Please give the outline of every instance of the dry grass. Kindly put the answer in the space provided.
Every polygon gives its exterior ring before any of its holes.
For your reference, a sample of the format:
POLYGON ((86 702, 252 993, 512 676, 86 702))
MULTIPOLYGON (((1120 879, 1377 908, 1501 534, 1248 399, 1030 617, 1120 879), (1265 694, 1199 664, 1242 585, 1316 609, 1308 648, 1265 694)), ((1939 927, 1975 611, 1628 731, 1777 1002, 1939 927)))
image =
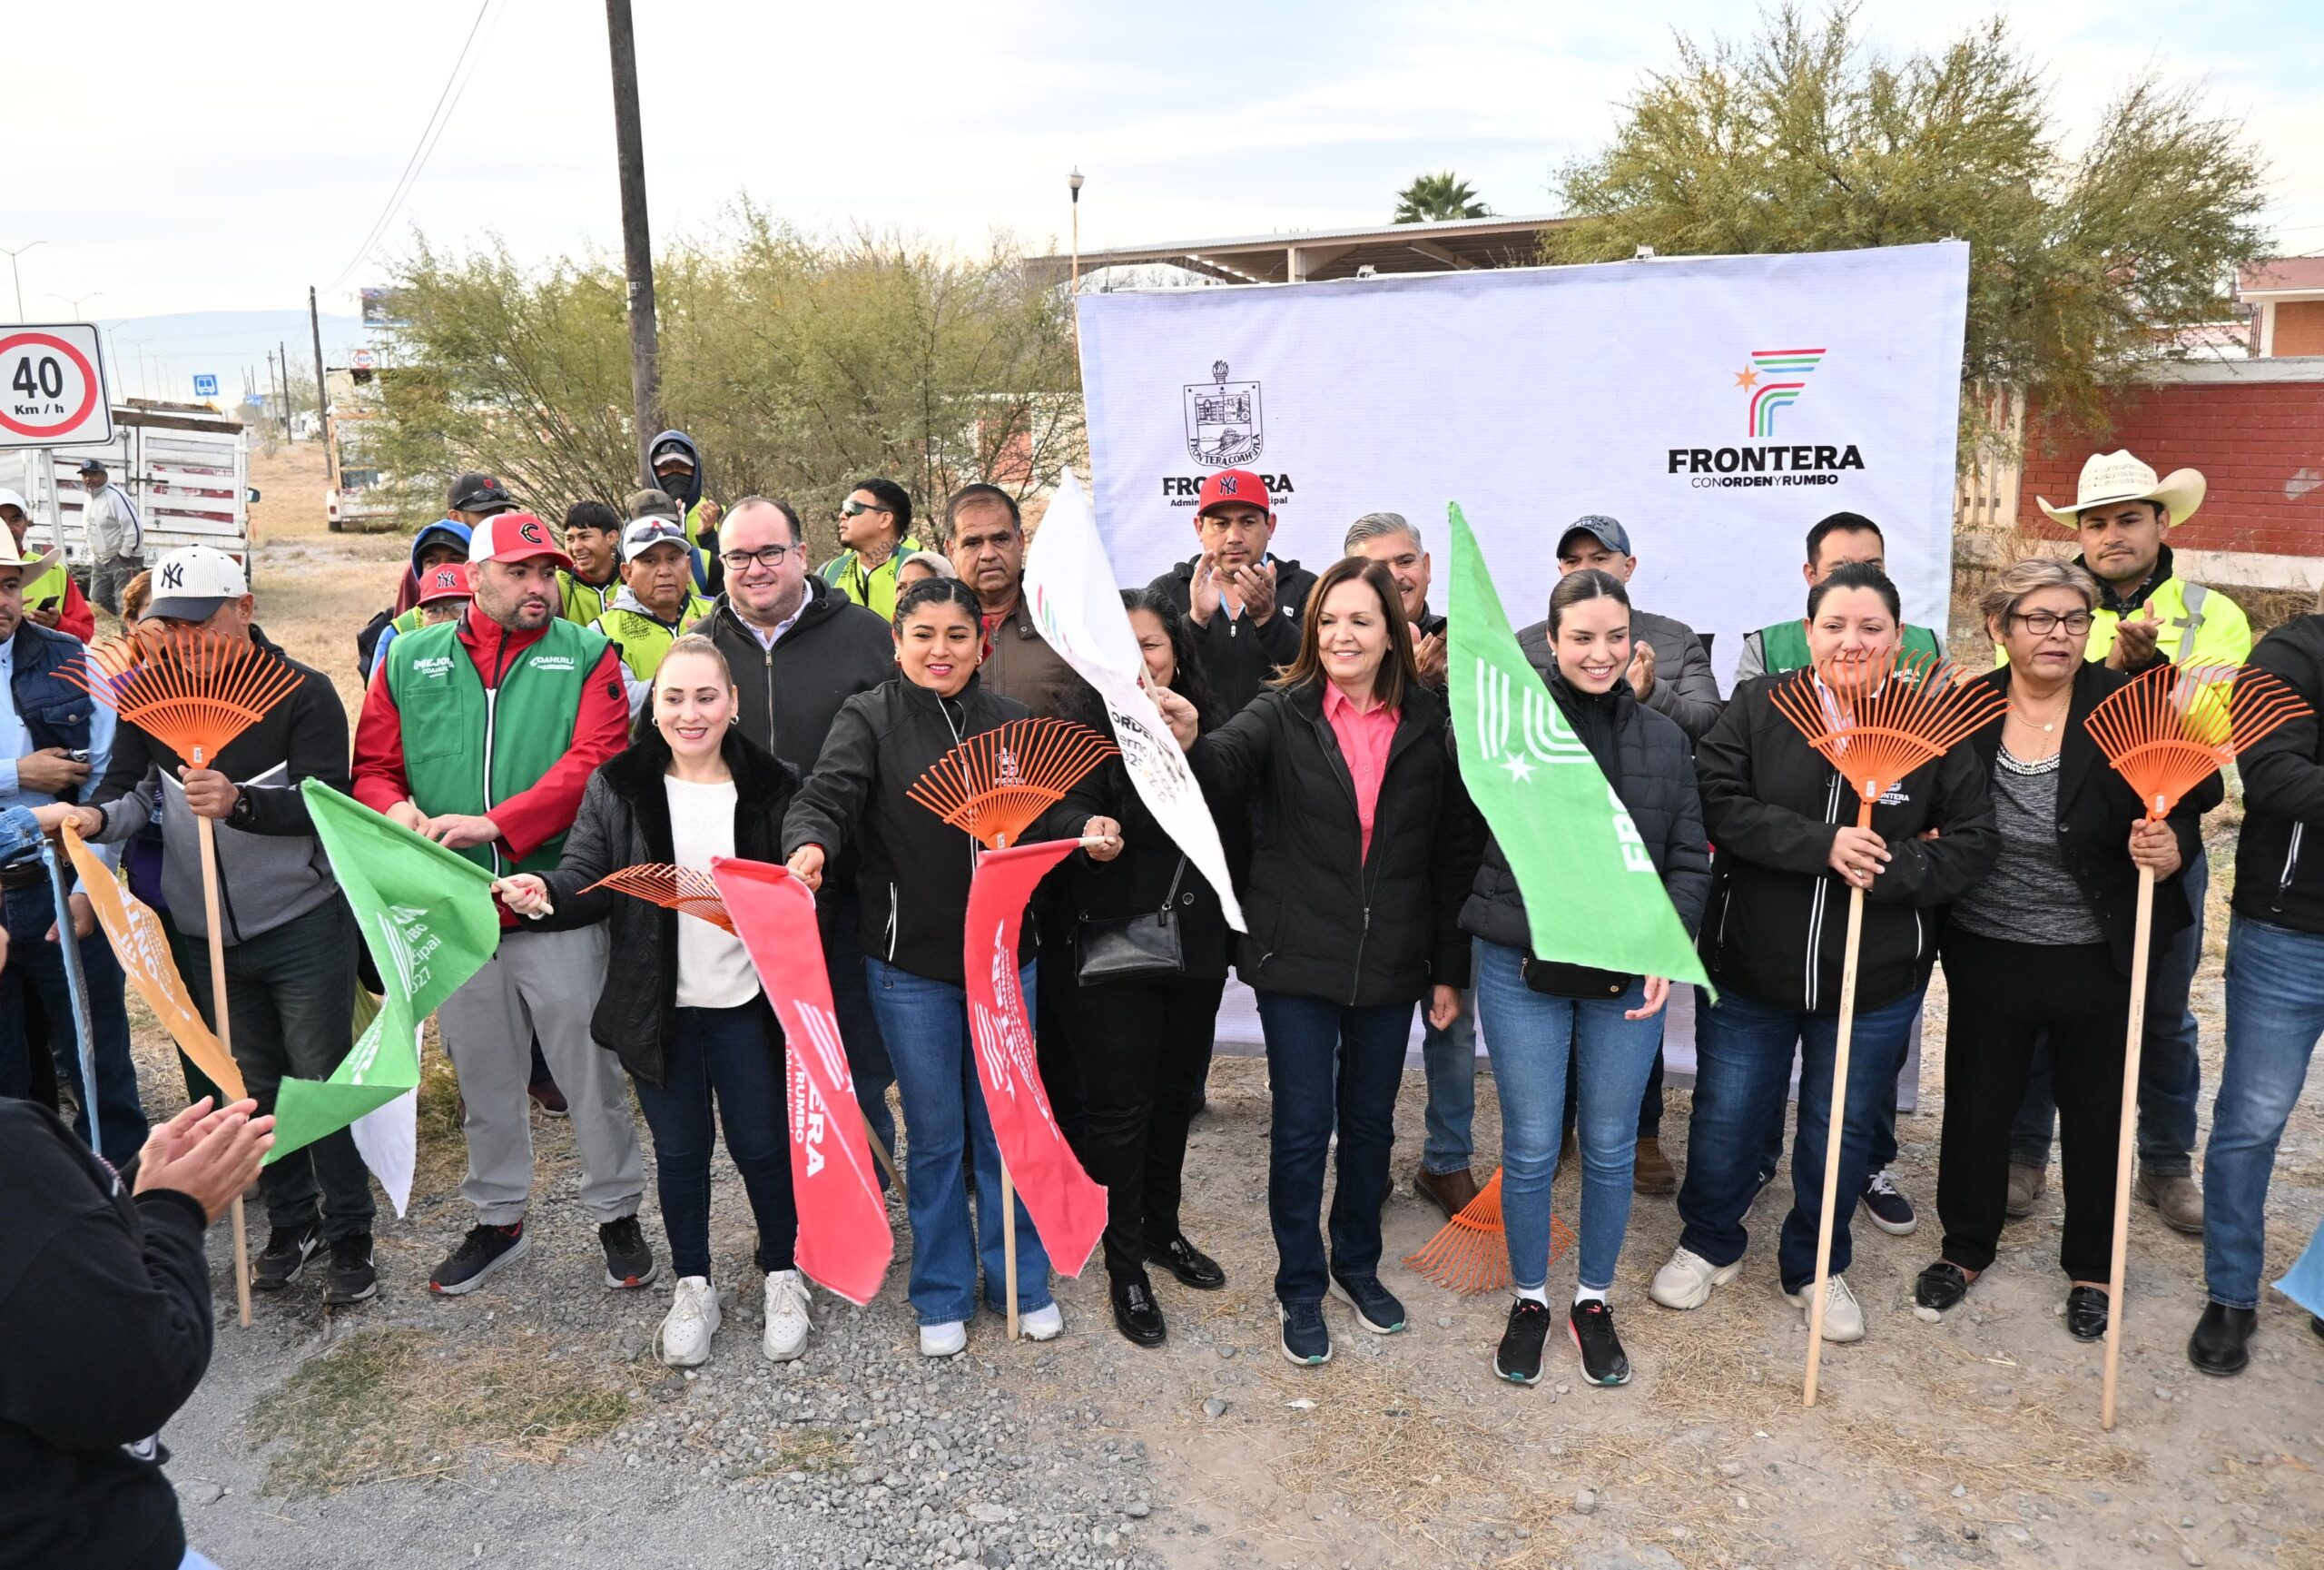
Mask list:
POLYGON ((330 1493, 350 1486, 454 1473, 473 1451, 500 1461, 554 1462, 572 1447, 603 1438, 627 1413, 627 1395, 577 1376, 569 1366, 480 1350, 448 1351, 429 1333, 413 1329, 361 1330, 307 1364, 254 1406, 247 1424, 254 1442, 282 1447, 270 1461, 266 1488, 281 1496, 330 1493))

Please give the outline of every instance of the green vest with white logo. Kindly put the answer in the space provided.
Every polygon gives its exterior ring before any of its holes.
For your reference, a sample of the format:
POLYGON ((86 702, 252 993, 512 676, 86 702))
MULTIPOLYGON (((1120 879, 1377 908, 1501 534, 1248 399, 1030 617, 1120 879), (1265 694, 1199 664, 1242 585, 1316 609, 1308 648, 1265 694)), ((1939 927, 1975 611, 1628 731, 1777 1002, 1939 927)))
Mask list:
MULTIPOLYGON (((539 640, 523 650, 501 675, 497 689, 488 692, 468 650, 459 643, 458 620, 427 626, 397 637, 388 649, 388 682, 399 715, 406 775, 416 806, 426 815, 490 815, 493 805, 531 787, 569 751, 586 679, 601 658, 606 641, 600 635, 561 619, 551 619, 539 640)), ((497 874, 554 869, 565 837, 560 833, 512 866, 497 844, 469 847, 456 853, 497 874)))
POLYGON ((675 624, 663 622, 651 615, 622 607, 609 607, 590 625, 617 646, 624 665, 637 681, 651 683, 664 657, 683 630, 713 615, 715 604, 697 594, 690 594, 675 624))

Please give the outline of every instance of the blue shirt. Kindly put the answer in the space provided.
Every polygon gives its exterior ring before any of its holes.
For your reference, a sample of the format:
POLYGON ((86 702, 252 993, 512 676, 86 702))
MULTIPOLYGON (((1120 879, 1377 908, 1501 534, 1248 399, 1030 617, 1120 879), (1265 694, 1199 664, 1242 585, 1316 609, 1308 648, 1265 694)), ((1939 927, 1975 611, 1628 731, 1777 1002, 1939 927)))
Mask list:
MULTIPOLYGON (((0 641, 0 807, 35 807, 59 800, 55 795, 20 785, 17 760, 37 749, 29 730, 15 709, 13 682, 14 643, 0 641)), ((93 700, 90 736, 89 780, 103 778, 117 731, 117 716, 108 705, 93 700)), ((112 845, 94 845, 90 847, 108 867, 117 867, 119 849, 112 845)), ((5 841, 0 838, 0 850, 5 850, 5 841)))

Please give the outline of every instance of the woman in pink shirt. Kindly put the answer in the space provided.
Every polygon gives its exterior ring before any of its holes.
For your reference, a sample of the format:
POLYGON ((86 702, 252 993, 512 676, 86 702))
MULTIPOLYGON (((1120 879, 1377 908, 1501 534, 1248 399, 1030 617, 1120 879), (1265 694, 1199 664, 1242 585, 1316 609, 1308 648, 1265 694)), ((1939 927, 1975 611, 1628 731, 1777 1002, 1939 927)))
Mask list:
POLYGON ((1275 1280, 1284 1355, 1298 1364, 1323 1364, 1332 1353, 1322 1302, 1328 1289, 1349 1302, 1363 1328, 1384 1336, 1404 1328, 1404 1308, 1379 1280, 1381 1202, 1388 1183, 1393 1109, 1416 1002, 1427 998, 1433 1022, 1450 1023, 1469 975, 1469 954, 1456 916, 1481 855, 1481 835, 1447 746, 1446 701, 1420 682, 1397 588, 1384 566, 1349 558, 1321 576, 1300 618, 1301 640, 1295 661, 1236 717, 1196 744, 1189 756, 1220 815, 1250 811, 1256 844, 1243 903, 1250 930, 1238 943, 1236 971, 1257 992, 1273 1086, 1269 1206, 1279 1262, 1275 1280), (1320 1226, 1325 1165, 1334 1131, 1339 1140, 1328 1261, 1320 1226))

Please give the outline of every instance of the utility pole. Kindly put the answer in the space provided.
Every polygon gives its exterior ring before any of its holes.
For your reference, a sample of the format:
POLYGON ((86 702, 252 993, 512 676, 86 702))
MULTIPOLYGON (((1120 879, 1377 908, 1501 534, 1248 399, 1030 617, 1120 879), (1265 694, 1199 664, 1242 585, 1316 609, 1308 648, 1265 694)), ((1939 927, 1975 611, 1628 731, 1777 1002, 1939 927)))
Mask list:
POLYGON ((337 455, 330 423, 327 386, 320 332, 319 310, 316 289, 310 285, 310 325, 318 390, 319 434, 324 445, 328 483, 336 489, 339 483, 337 455))
POLYGON ((648 477, 647 450, 658 427, 658 346, 631 0, 606 0, 625 265, 632 370, 635 437, 638 449, 638 474, 648 477))
POLYGON ((274 351, 267 351, 267 360, 269 379, 267 399, 275 407, 278 421, 281 417, 281 411, 274 351))
POLYGON ((286 444, 292 441, 290 380, 286 341, 279 340, 278 344, 282 395, 281 410, 283 428, 283 439, 286 444))

